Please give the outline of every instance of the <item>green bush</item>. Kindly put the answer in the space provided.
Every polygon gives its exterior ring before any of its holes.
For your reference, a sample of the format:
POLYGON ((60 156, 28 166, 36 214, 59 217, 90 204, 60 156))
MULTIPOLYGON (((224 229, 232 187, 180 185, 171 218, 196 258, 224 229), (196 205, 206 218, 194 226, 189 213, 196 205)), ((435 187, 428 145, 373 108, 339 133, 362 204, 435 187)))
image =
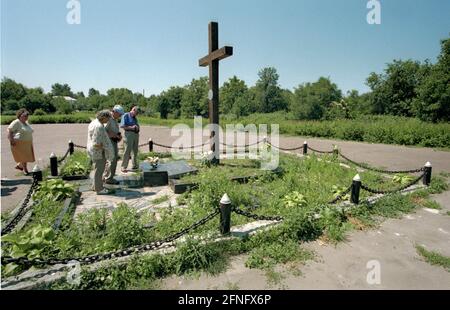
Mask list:
POLYGON ((33 113, 34 116, 40 116, 48 114, 43 110, 41 109, 36 109, 33 113))
MULTIPOLYGON (((30 124, 47 124, 70 123, 90 123, 92 117, 94 119, 94 113, 75 113, 77 114, 65 115, 56 114, 36 115, 30 115, 29 120, 30 124)), ((13 116, 9 116, 3 115, 1 117, 1 124, 4 125, 10 124, 17 117, 13 116)))

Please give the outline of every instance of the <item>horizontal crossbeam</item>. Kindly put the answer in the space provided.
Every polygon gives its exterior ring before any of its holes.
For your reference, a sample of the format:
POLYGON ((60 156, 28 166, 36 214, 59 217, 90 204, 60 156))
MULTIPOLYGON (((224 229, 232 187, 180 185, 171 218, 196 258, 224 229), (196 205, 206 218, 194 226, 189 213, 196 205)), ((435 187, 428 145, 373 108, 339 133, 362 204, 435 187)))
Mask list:
POLYGON ((209 63, 215 60, 221 60, 228 57, 233 55, 233 47, 229 46, 225 46, 215 51, 204 57, 199 60, 199 66, 200 66, 204 67, 209 65, 209 63))

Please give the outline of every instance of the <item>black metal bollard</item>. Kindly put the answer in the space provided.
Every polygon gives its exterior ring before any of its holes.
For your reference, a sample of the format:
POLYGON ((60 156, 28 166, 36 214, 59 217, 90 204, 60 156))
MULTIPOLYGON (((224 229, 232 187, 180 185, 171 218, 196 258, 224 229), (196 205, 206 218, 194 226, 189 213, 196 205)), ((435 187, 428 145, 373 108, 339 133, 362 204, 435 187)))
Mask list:
POLYGON ((55 176, 54 177, 58 176, 58 162, 57 157, 53 152, 50 156, 50 164, 51 176, 55 176))
POLYGON ((230 233, 231 212, 231 202, 227 194, 224 194, 220 201, 220 231, 222 235, 226 235, 230 233))
POLYGON ((432 170, 432 166, 430 162, 427 162, 424 167, 424 170, 423 183, 425 186, 429 186, 431 183, 432 170))
POLYGON ((72 155, 73 155, 74 151, 74 144, 70 139, 69 142, 69 154, 72 155))
POLYGON ((359 204, 359 200, 361 185, 361 180, 359 174, 358 174, 353 178, 351 190, 351 195, 350 202, 355 204, 359 204))
POLYGON ((41 182, 43 179, 43 175, 41 170, 37 165, 33 168, 32 173, 32 177, 34 181, 41 182))
POLYGON ((153 152, 153 142, 151 138, 150 138, 148 142, 149 148, 149 152, 153 152))
POLYGON ((304 141, 303 148, 303 155, 307 155, 308 147, 307 141, 304 141))

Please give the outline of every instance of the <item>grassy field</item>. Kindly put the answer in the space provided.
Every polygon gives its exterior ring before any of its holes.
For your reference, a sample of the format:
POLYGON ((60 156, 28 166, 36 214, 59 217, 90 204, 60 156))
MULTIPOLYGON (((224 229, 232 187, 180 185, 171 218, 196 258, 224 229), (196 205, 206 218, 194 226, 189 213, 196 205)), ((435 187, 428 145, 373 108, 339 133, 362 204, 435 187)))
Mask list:
MULTIPOLYGON (((353 120, 307 121, 298 121, 289 119, 289 113, 272 113, 270 114, 253 114, 247 117, 237 119, 226 117, 221 118, 221 125, 240 123, 244 125, 251 124, 279 124, 280 133, 289 135, 311 137, 317 137, 343 140, 402 145, 413 145, 427 147, 450 148, 450 123, 433 124, 410 118, 386 116, 368 116, 364 118, 353 120)), ((94 114, 86 111, 69 115, 56 115, 30 116, 30 123, 34 124, 51 123, 89 123, 94 114)), ((194 119, 163 119, 145 116, 139 116, 140 125, 174 126, 181 123, 193 127, 194 119)), ((1 124, 9 124, 15 117, 13 116, 1 116, 1 124)), ((206 125, 208 121, 204 119, 203 124, 206 125)))

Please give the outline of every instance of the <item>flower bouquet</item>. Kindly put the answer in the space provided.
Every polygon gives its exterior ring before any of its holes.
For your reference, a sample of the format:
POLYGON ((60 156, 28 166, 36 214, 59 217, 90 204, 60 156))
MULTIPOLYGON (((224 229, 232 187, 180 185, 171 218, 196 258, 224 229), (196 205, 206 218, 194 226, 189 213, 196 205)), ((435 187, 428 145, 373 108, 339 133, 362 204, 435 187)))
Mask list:
POLYGON ((159 157, 148 157, 147 160, 150 164, 152 168, 152 169, 156 169, 159 163, 159 157))
POLYGON ((214 158, 214 153, 211 151, 206 152, 202 153, 201 158, 201 163, 203 166, 210 167, 214 158))

